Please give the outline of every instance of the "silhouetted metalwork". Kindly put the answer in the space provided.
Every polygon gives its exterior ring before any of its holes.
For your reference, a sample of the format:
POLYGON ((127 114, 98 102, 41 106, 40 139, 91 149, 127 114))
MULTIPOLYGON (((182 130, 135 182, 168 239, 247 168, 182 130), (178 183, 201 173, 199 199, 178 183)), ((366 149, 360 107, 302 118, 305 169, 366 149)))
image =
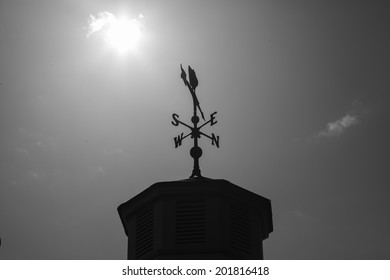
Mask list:
POLYGON ((128 260, 166 259, 175 260, 245 259, 250 260, 263 259, 263 241, 268 238, 273 229, 271 201, 225 180, 202 177, 199 165, 199 159, 202 154, 202 150, 198 145, 198 139, 202 136, 209 138, 212 145, 219 147, 219 136, 205 134, 200 130, 207 125, 213 126, 217 123, 216 116, 217 112, 210 114, 209 120, 205 119, 195 92, 199 82, 193 69, 188 66, 188 77, 181 64, 181 76, 193 99, 193 115, 191 119, 193 127, 179 120, 179 115, 174 113, 172 123, 175 126, 183 125, 191 130, 188 134, 182 133, 174 138, 175 148, 181 146, 183 139, 191 136, 195 141, 190 153, 194 160, 194 165, 192 173, 189 179, 155 183, 117 208, 128 241, 127 248, 127 256, 128 260), (198 109, 202 115, 203 123, 199 124, 200 119, 197 115, 198 109))
POLYGON ((189 128, 191 132, 185 135, 182 133, 176 137, 174 137, 175 148, 179 147, 182 143, 182 140, 190 136, 194 139, 194 146, 191 148, 190 153, 194 160, 194 165, 192 173, 190 178, 201 177, 201 172, 199 166, 199 159, 202 154, 202 149, 198 145, 198 140, 202 135, 208 138, 212 141, 212 145, 219 147, 219 136, 217 136, 212 133, 211 136, 200 131, 201 128, 208 124, 212 126, 217 123, 215 115, 218 113, 216 111, 210 115, 210 119, 206 121, 198 99, 195 92, 197 87, 199 83, 194 70, 189 66, 188 67, 189 82, 187 79, 187 75, 181 64, 180 64, 181 70, 181 77, 184 83, 188 88, 191 94, 193 101, 193 115, 191 119, 193 126, 191 126, 179 120, 179 115, 174 113, 172 116, 173 120, 172 123, 175 127, 181 124, 189 128), (199 108, 202 118, 205 122, 198 127, 199 119, 197 115, 197 111, 199 108))
POLYGON ((118 212, 126 235, 128 239, 127 250, 129 260, 168 259, 175 260, 245 259, 250 260, 263 259, 263 241, 267 239, 273 230, 272 210, 270 200, 236 185, 226 180, 203 178, 198 178, 156 183, 118 207, 118 212))

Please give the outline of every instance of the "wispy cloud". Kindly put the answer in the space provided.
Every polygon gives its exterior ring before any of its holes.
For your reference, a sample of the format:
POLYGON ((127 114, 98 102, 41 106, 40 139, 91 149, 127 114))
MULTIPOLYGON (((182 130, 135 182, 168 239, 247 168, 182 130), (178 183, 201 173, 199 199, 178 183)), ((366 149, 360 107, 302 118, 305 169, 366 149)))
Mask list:
POLYGON ((87 37, 88 37, 94 33, 99 31, 115 22, 116 18, 112 13, 108 12, 104 11, 106 12, 101 12, 96 15, 97 16, 91 15, 90 16, 88 22, 88 30, 87 37))
POLYGON ((31 170, 28 172, 28 176, 29 176, 34 179, 36 180, 41 178, 45 176, 46 174, 46 172, 44 171, 37 171, 31 170))
POLYGON ((329 122, 327 125, 326 129, 323 130, 319 132, 318 136, 323 137, 330 137, 337 136, 341 134, 348 128, 352 126, 357 124, 359 121, 357 114, 350 113, 348 114, 347 114, 343 117, 333 122, 329 122))
POLYGON ((119 23, 123 24, 124 22, 128 23, 134 28, 138 29, 142 27, 141 20, 145 17, 141 14, 139 14, 138 17, 134 18, 130 20, 125 20, 117 17, 113 14, 109 12, 105 11, 103 12, 97 13, 96 16, 92 15, 91 14, 88 20, 88 28, 87 37, 91 36, 93 33, 98 32, 105 29, 106 28, 112 28, 118 26, 119 23))

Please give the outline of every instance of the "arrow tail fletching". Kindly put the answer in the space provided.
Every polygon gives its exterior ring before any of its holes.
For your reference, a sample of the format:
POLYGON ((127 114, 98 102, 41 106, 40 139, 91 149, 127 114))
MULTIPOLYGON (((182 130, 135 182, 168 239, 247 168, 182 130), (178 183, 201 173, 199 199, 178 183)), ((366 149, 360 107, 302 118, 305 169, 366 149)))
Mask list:
POLYGON ((181 77, 183 81, 186 86, 188 85, 188 82, 186 77, 186 73, 182 66, 182 64, 180 64, 181 70, 181 77))
POLYGON ((193 89, 194 90, 195 90, 199 83, 197 78, 196 75, 195 71, 189 66, 188 67, 189 81, 191 86, 193 89))

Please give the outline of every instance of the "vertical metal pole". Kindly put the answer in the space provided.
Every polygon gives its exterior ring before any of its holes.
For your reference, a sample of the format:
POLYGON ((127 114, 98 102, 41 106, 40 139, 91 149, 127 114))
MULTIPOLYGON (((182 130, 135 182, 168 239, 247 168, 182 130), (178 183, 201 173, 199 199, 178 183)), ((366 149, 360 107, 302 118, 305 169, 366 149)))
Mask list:
MULTIPOLYGON (((199 166, 199 159, 202 154, 202 151, 200 147, 198 147, 198 141, 199 133, 197 125, 199 121, 199 117, 197 115, 197 108, 194 97, 193 99, 193 111, 194 115, 191 119, 194 125, 193 133, 192 135, 194 139, 194 147, 192 147, 190 151, 190 155, 194 158, 194 165, 192 173, 193 174, 189 177, 192 178, 197 177, 201 177, 201 172, 199 166)), ((193 95, 195 96, 195 91, 194 89, 193 95)))

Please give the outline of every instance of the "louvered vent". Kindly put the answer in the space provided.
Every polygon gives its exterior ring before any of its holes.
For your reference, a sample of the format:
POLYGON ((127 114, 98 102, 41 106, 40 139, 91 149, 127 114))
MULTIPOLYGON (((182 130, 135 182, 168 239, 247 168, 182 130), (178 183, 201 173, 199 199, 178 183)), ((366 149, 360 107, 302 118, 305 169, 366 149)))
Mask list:
POLYGON ((153 208, 141 214, 137 215, 136 220, 136 245, 135 256, 137 260, 143 255, 147 253, 153 249, 153 208))
POLYGON ((184 244, 205 243, 205 204, 204 200, 178 200, 176 206, 176 244, 184 244))
POLYGON ((248 209, 240 208, 234 205, 231 205, 230 210, 230 232, 231 244, 232 248, 240 251, 246 254, 251 254, 251 222, 250 215, 248 209))

